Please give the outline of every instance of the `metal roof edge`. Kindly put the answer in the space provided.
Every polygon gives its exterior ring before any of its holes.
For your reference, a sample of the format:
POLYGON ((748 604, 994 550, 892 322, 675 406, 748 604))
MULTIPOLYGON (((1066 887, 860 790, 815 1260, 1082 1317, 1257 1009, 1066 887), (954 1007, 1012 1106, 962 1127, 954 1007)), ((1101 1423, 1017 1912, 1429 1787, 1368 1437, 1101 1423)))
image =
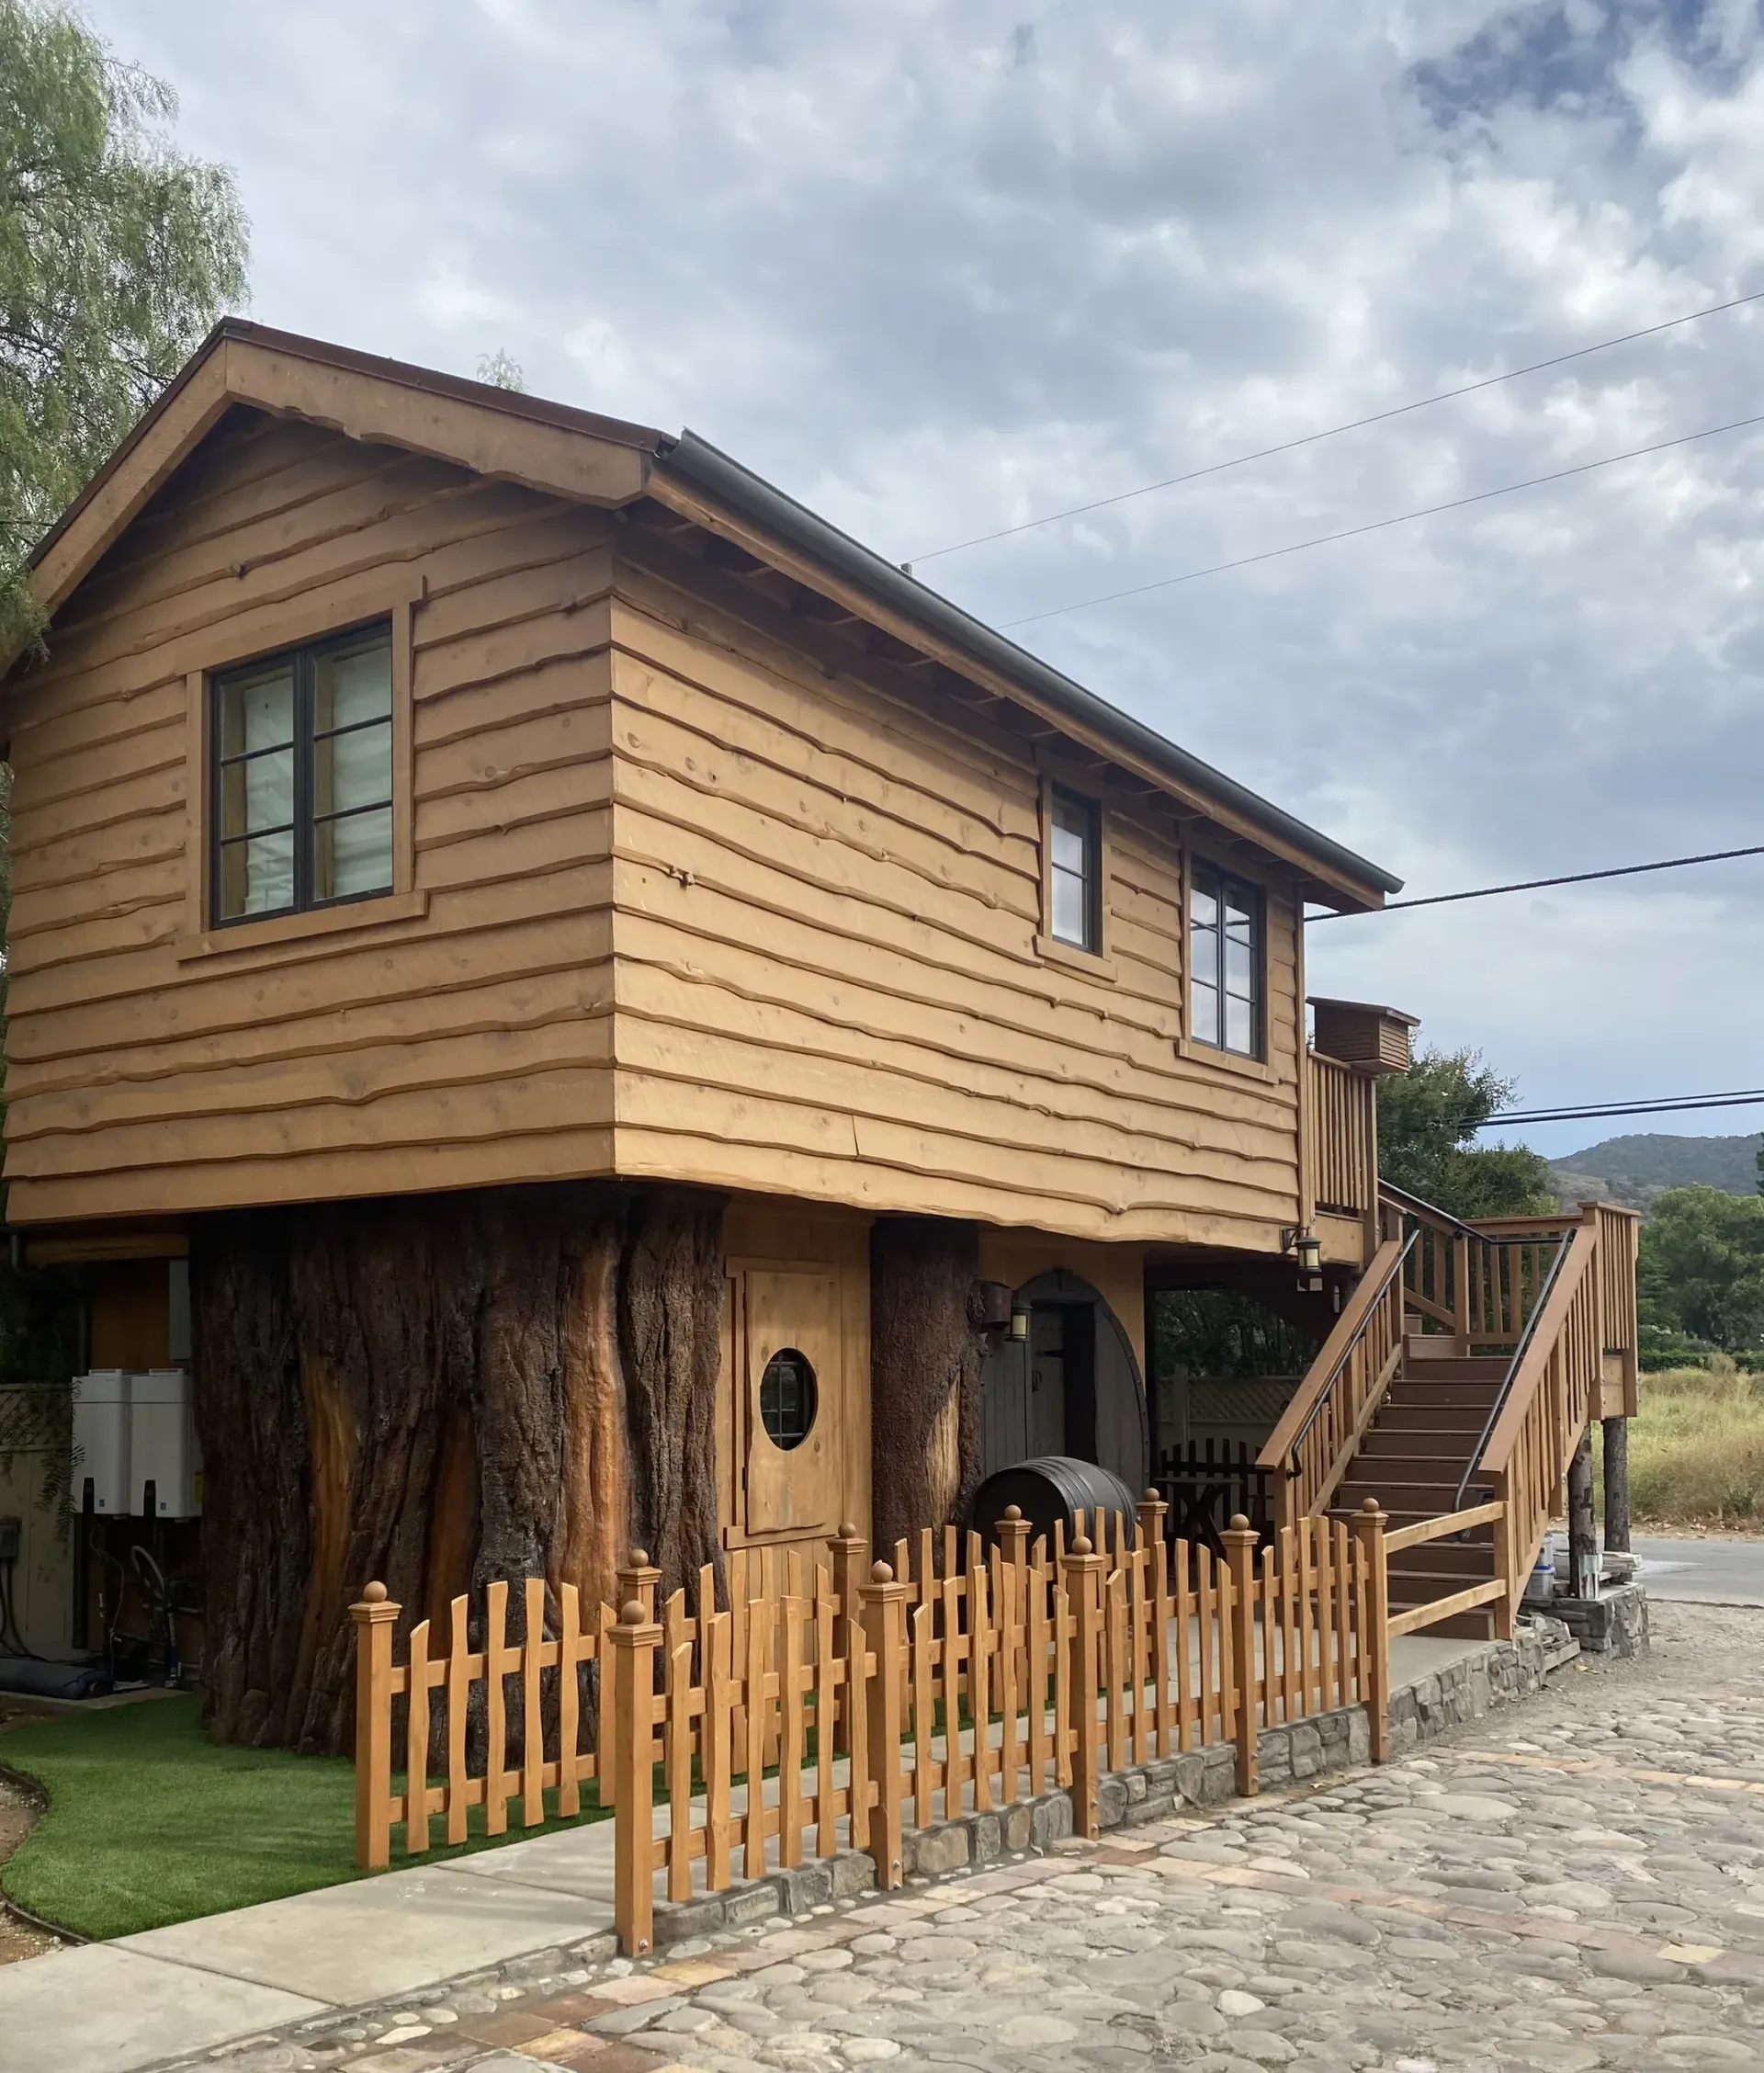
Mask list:
POLYGON ((1404 882, 1266 799, 1123 711, 941 595, 687 428, 659 450, 662 464, 761 523, 902 613, 972 652, 979 660, 1023 681, 1067 716, 1114 738, 1184 786, 1209 795, 1293 846, 1302 848, 1333 869, 1388 895, 1400 890, 1404 882))

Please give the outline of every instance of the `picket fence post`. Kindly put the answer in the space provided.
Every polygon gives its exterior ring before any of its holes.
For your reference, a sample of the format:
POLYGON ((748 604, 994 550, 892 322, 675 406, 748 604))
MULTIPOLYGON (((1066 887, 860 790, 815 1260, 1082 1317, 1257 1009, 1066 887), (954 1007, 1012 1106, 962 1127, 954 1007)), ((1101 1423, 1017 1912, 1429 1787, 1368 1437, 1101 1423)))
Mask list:
POLYGON ((1259 1536, 1243 1513, 1237 1513, 1223 1535, 1233 1597, 1230 1610, 1237 1741, 1237 1790, 1240 1796, 1253 1796, 1259 1792, 1259 1745, 1258 1693, 1273 1691, 1273 1663, 1265 1660, 1258 1675, 1256 1653, 1257 1629, 1256 1555, 1259 1536))
MULTIPOLYGON (((891 1891, 903 1881, 902 1804, 905 1791, 900 1743, 903 1730, 901 1667, 905 1652, 905 1604, 912 1591, 909 1585, 895 1580, 890 1564, 878 1560, 872 1566, 869 1581, 858 1588, 862 1622, 852 1629, 852 1647, 875 1654, 876 1669, 867 1684, 868 1711, 865 1744, 866 1778, 861 1784, 855 1761, 852 1770, 852 1793, 876 1788, 876 1804, 871 1810, 866 1847, 876 1864, 878 1888, 891 1891)), ((959 1719, 944 1719, 946 1757, 960 1732, 959 1719)))
POLYGON ((622 1607, 618 1624, 607 1631, 614 1655, 613 1709, 617 1718, 616 1756, 618 1770, 615 1819, 615 1914, 620 1950, 628 1957, 647 1956, 652 1947, 654 1852, 653 1805, 654 1654, 662 1639, 661 1626, 646 1617, 642 1600, 633 1597, 622 1607))
POLYGON ((1389 1607, 1387 1558, 1384 1536, 1388 1519, 1374 1498, 1367 1497, 1353 1522, 1367 1584, 1367 1629, 1360 1637, 1361 1659, 1366 1671, 1364 1692, 1370 1727, 1370 1753, 1374 1763, 1387 1761, 1390 1752, 1389 1704, 1389 1607))
POLYGON ((385 1583, 371 1580, 365 1586, 362 1599, 348 1608, 356 1628, 356 1660, 355 1761, 356 1864, 362 1869, 381 1869, 390 1863, 390 1820, 392 1639, 394 1625, 402 1608, 389 1599, 385 1583))
MULTIPOLYGON (((831 1587, 839 1604, 839 1644, 836 1653, 842 1653, 849 1666, 860 1632, 858 1593, 866 1571, 868 1544, 853 1522, 844 1522, 827 1543, 831 1563, 831 1587)), ((837 1705, 832 1744, 834 1754, 850 1758, 853 1752, 853 1694, 857 1681, 848 1673, 837 1705)))
POLYGON ((1081 1534, 1074 1538, 1069 1552, 1060 1556, 1061 1579, 1072 1611, 1069 1663, 1069 1716, 1074 1736, 1071 1794, 1074 1835, 1093 1841, 1100 1835, 1099 1783, 1102 1732, 1097 1707, 1100 1679, 1101 1590, 1107 1559, 1092 1550, 1089 1538, 1081 1534))

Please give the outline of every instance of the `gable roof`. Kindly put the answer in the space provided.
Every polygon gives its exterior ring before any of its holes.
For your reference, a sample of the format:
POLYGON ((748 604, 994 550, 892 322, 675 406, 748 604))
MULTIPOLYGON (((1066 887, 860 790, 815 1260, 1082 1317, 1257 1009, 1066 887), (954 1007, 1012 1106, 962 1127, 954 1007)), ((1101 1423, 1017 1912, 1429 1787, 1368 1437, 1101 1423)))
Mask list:
POLYGON ((495 478, 611 509, 650 495, 803 581, 843 597, 895 634, 1046 715, 1063 730, 1227 826, 1303 867, 1348 906, 1374 906, 1403 882, 1145 726, 928 587, 689 430, 677 435, 231 318, 220 323, 31 555, 32 589, 51 615, 229 406, 243 404, 332 426, 348 436, 430 454, 495 478))

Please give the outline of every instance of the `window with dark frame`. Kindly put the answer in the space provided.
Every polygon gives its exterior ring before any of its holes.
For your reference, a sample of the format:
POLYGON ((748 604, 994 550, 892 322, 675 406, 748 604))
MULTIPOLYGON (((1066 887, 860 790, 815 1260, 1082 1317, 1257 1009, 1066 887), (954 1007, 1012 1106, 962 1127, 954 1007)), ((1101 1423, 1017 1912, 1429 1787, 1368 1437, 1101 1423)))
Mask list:
POLYGON ((278 652, 210 676, 210 916, 218 925, 316 909, 390 892, 393 884, 392 791, 392 663, 390 622, 383 621, 278 652))
POLYGON ((1053 787, 1049 810, 1048 935, 1094 955, 1102 949, 1101 850, 1100 816, 1097 803, 1059 787, 1053 787))
POLYGON ((1259 1058, 1262 1050, 1262 906, 1260 889, 1208 867, 1195 864, 1190 874, 1190 1036, 1194 1041, 1247 1057, 1259 1058))

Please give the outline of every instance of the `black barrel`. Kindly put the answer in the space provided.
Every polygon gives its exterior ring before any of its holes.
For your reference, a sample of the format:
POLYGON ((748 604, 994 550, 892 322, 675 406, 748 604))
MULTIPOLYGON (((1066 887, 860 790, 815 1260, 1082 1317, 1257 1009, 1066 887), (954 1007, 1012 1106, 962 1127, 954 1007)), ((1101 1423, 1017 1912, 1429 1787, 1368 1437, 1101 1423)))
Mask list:
POLYGON ((1023 1461, 992 1474, 980 1484, 970 1511, 970 1526, 989 1542, 996 1538, 996 1524, 1014 1503, 1031 1526, 1031 1540, 1046 1535, 1051 1548, 1056 1524, 1065 1526, 1068 1549, 1076 1535, 1075 1515, 1084 1513, 1087 1533, 1094 1509, 1120 1512, 1131 1524, 1136 1512, 1136 1497, 1114 1473, 1094 1463, 1070 1456, 1047 1456, 1023 1461))

